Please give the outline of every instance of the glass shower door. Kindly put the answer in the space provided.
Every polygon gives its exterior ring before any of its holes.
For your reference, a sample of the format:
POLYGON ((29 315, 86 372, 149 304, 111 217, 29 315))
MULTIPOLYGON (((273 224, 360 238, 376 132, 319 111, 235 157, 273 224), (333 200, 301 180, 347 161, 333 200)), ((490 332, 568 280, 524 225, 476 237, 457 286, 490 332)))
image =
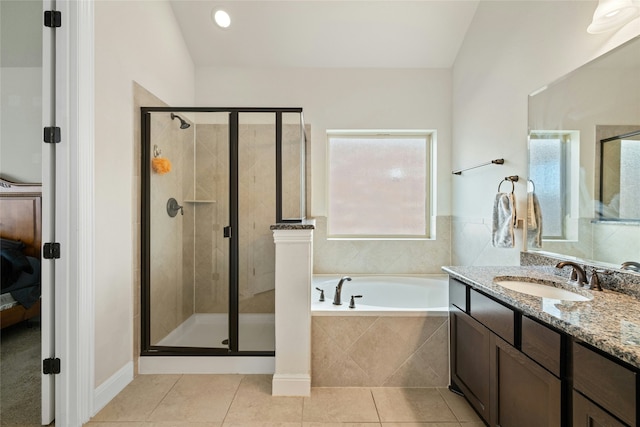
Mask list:
POLYGON ((229 324, 228 300, 229 296, 229 246, 223 235, 223 230, 229 219, 229 136, 228 113, 209 113, 154 111, 143 115, 147 133, 143 166, 148 164, 143 181, 147 206, 142 213, 147 215, 143 245, 149 242, 143 253, 149 258, 142 264, 147 266, 142 275, 148 277, 148 286, 143 286, 143 310, 147 310, 145 327, 143 331, 144 348, 151 351, 160 351, 173 348, 218 349, 222 352, 228 352, 229 324))
POLYGON ((238 120, 239 124, 238 131, 238 248, 239 262, 238 280, 239 316, 238 321, 239 351, 275 351, 275 249, 272 232, 269 227, 275 222, 276 202, 276 115, 272 112, 256 113, 240 112, 238 120))
POLYGON ((270 226, 278 221, 299 222, 305 213, 305 140, 301 109, 250 109, 143 107, 142 201, 142 327, 142 354, 247 354, 272 356, 275 348, 275 247, 270 226))

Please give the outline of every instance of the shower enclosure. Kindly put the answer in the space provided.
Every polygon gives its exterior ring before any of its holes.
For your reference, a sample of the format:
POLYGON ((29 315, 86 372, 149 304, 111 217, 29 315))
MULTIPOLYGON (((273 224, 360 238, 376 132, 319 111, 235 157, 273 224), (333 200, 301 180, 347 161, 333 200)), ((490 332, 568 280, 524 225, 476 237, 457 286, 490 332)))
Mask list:
POLYGON ((198 108, 142 107, 142 132, 141 341, 141 355, 274 355, 275 249, 270 225, 280 222, 299 222, 306 216, 306 135, 301 108, 198 108))

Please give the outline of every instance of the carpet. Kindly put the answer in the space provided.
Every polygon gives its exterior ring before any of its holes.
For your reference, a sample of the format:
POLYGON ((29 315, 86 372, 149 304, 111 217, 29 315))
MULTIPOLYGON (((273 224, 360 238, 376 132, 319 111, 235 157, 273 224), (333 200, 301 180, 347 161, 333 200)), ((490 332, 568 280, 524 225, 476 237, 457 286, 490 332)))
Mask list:
POLYGON ((39 320, 31 320, 2 329, 0 333, 0 425, 5 426, 39 426, 41 421, 41 329, 39 320))

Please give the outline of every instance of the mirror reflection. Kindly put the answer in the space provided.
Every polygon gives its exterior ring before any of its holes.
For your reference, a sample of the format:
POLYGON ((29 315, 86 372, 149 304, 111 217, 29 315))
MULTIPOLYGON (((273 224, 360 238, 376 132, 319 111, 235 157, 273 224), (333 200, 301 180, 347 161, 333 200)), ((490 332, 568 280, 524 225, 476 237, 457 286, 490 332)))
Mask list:
POLYGON ((619 268, 626 262, 640 262, 640 37, 637 37, 532 94, 529 98, 529 165, 527 250, 559 254, 619 268))
POLYGON ((619 221, 640 221, 640 129, 630 133, 600 140, 600 176, 598 213, 600 220, 619 221))

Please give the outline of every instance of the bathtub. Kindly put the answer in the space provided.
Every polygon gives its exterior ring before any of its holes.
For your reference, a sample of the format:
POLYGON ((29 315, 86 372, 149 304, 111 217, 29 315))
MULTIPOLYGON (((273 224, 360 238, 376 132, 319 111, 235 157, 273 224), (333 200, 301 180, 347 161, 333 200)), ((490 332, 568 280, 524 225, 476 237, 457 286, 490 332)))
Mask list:
POLYGON ((449 381, 448 324, 448 275, 394 276, 350 275, 353 281, 345 281, 342 288, 342 306, 332 305, 335 288, 340 279, 341 275, 314 275, 312 282, 311 314, 312 318, 312 336, 311 385, 319 387, 446 387, 449 381), (355 300, 356 308, 349 309, 350 295, 363 295, 355 300), (325 302, 319 302, 320 293, 315 287, 325 290, 325 302))
POLYGON ((332 305, 336 286, 342 275, 314 275, 312 282, 311 303, 311 311, 314 316, 321 315, 373 315, 388 316, 399 315, 403 316, 420 315, 445 315, 448 311, 448 275, 438 275, 400 276, 349 275, 353 280, 344 282, 341 295, 342 305, 332 305), (356 309, 349 308, 350 298, 353 295, 363 295, 355 300, 356 309), (319 301, 320 293, 317 288, 324 290, 325 302, 319 301))

